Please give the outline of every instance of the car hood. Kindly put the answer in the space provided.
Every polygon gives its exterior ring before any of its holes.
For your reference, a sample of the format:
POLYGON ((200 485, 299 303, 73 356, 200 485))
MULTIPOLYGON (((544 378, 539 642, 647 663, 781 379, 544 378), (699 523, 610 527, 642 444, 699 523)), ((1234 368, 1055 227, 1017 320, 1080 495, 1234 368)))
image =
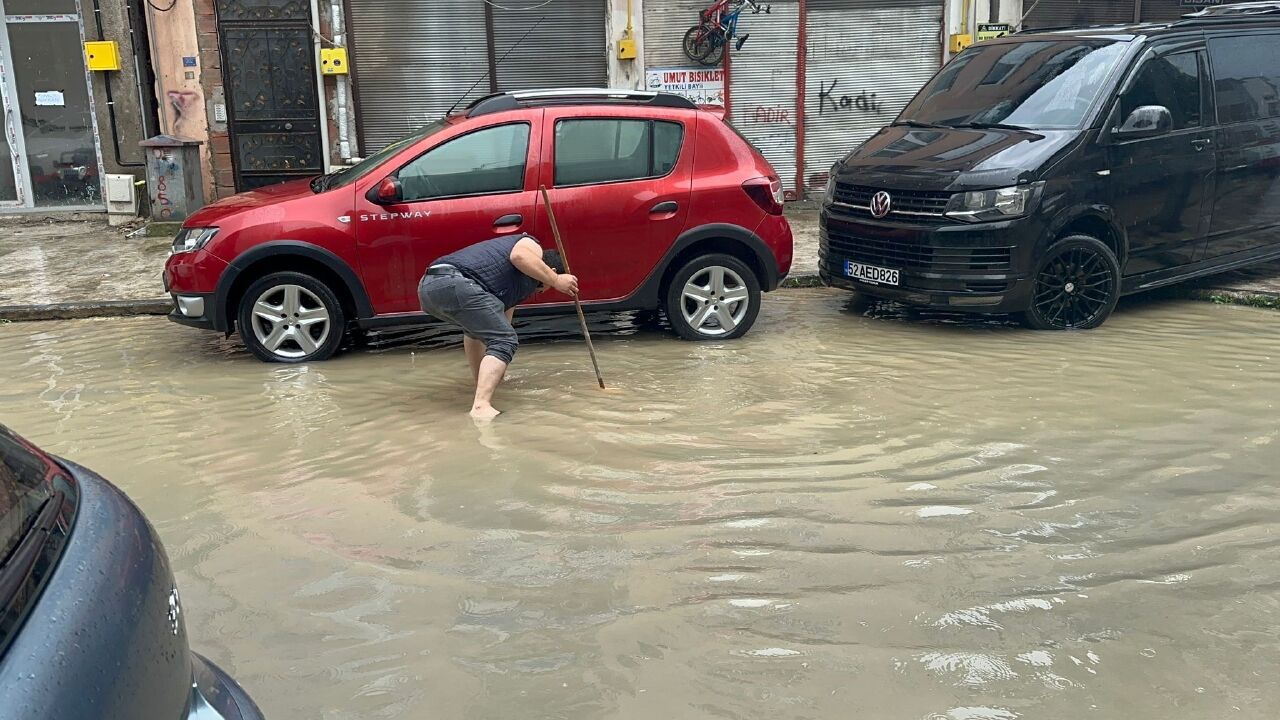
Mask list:
POLYGON ((282 204, 299 198, 316 196, 310 188, 310 179, 302 179, 269 186, 223 198, 200 209, 191 215, 184 223, 184 227, 202 227, 217 225, 219 221, 231 215, 282 204))
POLYGON ((1081 134, 1077 131, 1025 131, 994 129, 924 129, 896 126, 883 129, 839 163, 835 171, 838 180, 858 184, 902 190, 959 190, 992 188, 1036 180, 1081 134))

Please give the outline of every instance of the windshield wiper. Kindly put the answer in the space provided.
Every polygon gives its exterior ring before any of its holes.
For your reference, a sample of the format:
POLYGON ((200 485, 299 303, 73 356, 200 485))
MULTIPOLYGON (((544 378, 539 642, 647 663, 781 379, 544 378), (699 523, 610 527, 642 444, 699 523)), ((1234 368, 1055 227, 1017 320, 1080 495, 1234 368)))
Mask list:
POLYGON ((903 120, 893 123, 893 126, 902 126, 918 128, 939 129, 950 129, 950 127, 945 125, 914 120, 903 120))
POLYGON ((313 193, 320 193, 326 190, 330 179, 332 175, 324 174, 313 178, 310 182, 310 188, 313 193))
POLYGON ((1001 123, 981 122, 971 122, 969 123, 960 123, 953 126, 957 128, 970 129, 997 129, 1017 131, 1029 131, 1025 127, 1001 123))

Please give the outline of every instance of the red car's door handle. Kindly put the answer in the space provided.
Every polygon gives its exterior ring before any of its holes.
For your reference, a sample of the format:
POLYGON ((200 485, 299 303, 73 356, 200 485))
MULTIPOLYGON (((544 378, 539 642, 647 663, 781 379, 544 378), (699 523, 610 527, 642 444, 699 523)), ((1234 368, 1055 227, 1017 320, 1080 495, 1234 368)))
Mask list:
POLYGON ((675 201, 668 201, 655 204, 650 211, 650 215, 669 214, 677 213, 679 206, 675 201))
POLYGON ((521 225, 523 222, 523 216, 520 214, 508 214, 497 219, 494 223, 494 228, 517 226, 521 225))

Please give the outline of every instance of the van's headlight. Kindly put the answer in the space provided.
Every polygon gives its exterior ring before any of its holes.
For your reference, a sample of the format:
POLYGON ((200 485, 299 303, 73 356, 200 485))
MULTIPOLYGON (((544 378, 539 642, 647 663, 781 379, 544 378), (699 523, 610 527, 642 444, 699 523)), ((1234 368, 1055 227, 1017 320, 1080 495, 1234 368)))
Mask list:
POLYGON ((945 213, 947 217, 970 222, 993 221, 1023 216, 1029 212, 1039 187, 1038 183, 991 190, 958 193, 951 198, 945 213))
POLYGON ((176 254, 190 252, 204 248, 217 232, 219 228, 183 228, 174 239, 172 253, 176 254))
POLYGON ((834 201, 836 182, 834 172, 829 177, 825 190, 824 201, 825 204, 830 204, 834 201))

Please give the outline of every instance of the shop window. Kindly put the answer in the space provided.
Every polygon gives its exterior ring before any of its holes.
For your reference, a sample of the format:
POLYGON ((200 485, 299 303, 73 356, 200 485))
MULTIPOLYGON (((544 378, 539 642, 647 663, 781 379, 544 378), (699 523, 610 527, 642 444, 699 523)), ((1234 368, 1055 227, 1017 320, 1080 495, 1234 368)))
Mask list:
POLYGON ((1145 61, 1128 89, 1121 98, 1121 118, 1126 118, 1139 107, 1153 105, 1167 107, 1171 112, 1175 130, 1200 127, 1202 123, 1202 100, 1199 62, 1196 53, 1190 52, 1160 57, 1151 57, 1145 61))
POLYGON ((530 128, 525 122, 484 129, 449 141, 431 150, 404 166, 397 174, 402 186, 403 198, 408 201, 447 197, 514 192, 523 189, 530 128))
POLYGON ((683 128, 679 123, 615 119, 578 119, 557 122, 555 136, 555 184, 560 187, 622 181, 665 176, 675 168, 683 139, 683 128))
POLYGON ((1211 39, 1209 43, 1210 56, 1216 77, 1215 90, 1220 124, 1228 124, 1280 117, 1280 35, 1260 34, 1256 36, 1242 36, 1211 39))

